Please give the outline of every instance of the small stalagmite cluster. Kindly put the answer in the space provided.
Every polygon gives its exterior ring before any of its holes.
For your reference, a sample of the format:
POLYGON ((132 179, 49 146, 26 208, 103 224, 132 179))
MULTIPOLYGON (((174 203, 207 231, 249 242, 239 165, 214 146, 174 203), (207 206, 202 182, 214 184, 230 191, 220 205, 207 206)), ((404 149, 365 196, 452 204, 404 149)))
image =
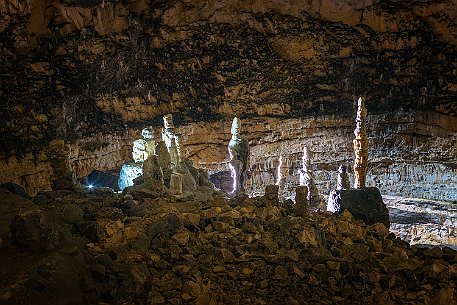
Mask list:
POLYGON ((194 191, 201 187, 215 188, 209 181, 206 173, 193 167, 192 162, 182 155, 182 148, 179 140, 179 136, 176 132, 171 114, 168 114, 163 117, 164 127, 161 133, 162 140, 155 143, 153 130, 147 128, 142 131, 143 138, 133 142, 133 146, 132 155, 134 160, 124 164, 121 171, 119 179, 119 186, 122 191, 127 187, 138 186, 143 186, 150 189, 160 191, 164 189, 169 191, 172 195, 182 195, 184 191, 194 191))

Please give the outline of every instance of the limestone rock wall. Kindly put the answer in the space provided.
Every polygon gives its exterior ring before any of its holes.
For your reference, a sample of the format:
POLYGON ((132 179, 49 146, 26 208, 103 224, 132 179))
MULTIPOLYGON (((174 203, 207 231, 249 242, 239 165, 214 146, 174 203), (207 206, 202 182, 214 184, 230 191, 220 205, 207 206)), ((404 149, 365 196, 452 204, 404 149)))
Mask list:
MULTIPOLYGON (((446 200, 457 200, 457 118, 436 113, 403 113, 395 116, 377 115, 368 115, 369 150, 369 163, 367 186, 378 186, 384 194, 446 200)), ((342 164, 347 165, 352 182, 353 176, 352 168, 354 155, 352 145, 354 123, 352 117, 321 116, 313 119, 247 119, 243 121, 243 127, 251 145, 250 169, 248 183, 248 192, 252 195, 263 195, 265 185, 275 183, 279 156, 283 154, 283 162, 287 163, 289 174, 286 180, 286 193, 290 196, 294 195, 293 190, 298 184, 303 146, 307 145, 314 153, 313 164, 316 183, 321 193, 326 194, 336 187, 337 167, 342 164)), ((186 154, 198 165, 214 172, 228 170, 228 158, 227 146, 230 136, 230 120, 211 124, 193 124, 181 127, 186 154)))
MULTIPOLYGON (((78 179, 88 175, 94 170, 110 170, 119 169, 123 162, 131 159, 131 142, 138 137, 139 132, 128 131, 124 134, 110 135, 97 134, 87 138, 81 139, 68 145, 70 153, 70 160, 72 168, 78 179)), ((28 153, 22 157, 12 156, 1 160, 2 175, 0 175, 0 184, 7 182, 13 182, 23 186, 30 195, 34 195, 41 190, 50 190, 51 186, 52 167, 46 149, 36 153, 28 153)))
POLYGON ((133 1, 55 0, 0 0, 0 145, 2 181, 19 181, 34 193, 42 186, 46 189, 49 169, 41 154, 52 139, 64 139, 70 146, 79 147, 81 142, 91 142, 96 134, 110 139, 102 149, 72 149, 72 159, 80 177, 93 167, 103 170, 115 168, 130 158, 127 153, 131 138, 126 130, 137 130, 146 125, 160 126, 162 114, 174 113, 178 125, 192 124, 191 132, 200 135, 188 149, 196 162, 212 168, 221 167, 216 163, 225 158, 225 133, 198 132, 202 121, 216 127, 235 115, 245 118, 256 118, 256 122, 277 122, 279 129, 262 126, 251 126, 254 154, 253 166, 258 166, 264 180, 276 160, 273 150, 294 148, 289 161, 292 172, 297 167, 299 139, 294 140, 295 134, 309 133, 306 139, 314 142, 318 178, 329 187, 333 178, 327 171, 319 172, 321 166, 349 159, 350 151, 333 155, 334 148, 346 145, 338 136, 350 134, 355 100, 360 95, 366 96, 368 112, 392 123, 382 125, 393 142, 389 144, 373 120, 372 148, 381 159, 394 155, 393 165, 373 168, 379 178, 390 177, 372 182, 404 192, 395 181, 408 181, 407 190, 425 192, 420 181, 424 176, 454 185, 455 175, 450 175, 448 163, 456 160, 454 150, 434 151, 443 129, 423 118, 431 112, 453 119, 457 116, 457 65, 455 58, 457 43, 457 0, 411 1, 351 0, 269 1, 257 0, 247 1, 235 0, 207 1, 200 0, 170 1, 140 0, 133 1), (210 160, 201 160, 207 143, 218 146, 210 160), (394 113, 415 113, 400 122, 392 121, 394 113), (419 140, 421 155, 412 153, 416 144, 419 140), (401 146, 399 157, 395 154, 397 144, 401 146), (397 137, 396 127, 406 138, 397 137), (337 135, 325 133, 326 129, 335 131, 337 135), (329 156, 323 157, 319 145, 329 156), (429 147, 434 157, 427 158, 429 147), (260 160, 263 152, 268 161, 260 160), (428 175, 433 170, 437 177, 428 175))

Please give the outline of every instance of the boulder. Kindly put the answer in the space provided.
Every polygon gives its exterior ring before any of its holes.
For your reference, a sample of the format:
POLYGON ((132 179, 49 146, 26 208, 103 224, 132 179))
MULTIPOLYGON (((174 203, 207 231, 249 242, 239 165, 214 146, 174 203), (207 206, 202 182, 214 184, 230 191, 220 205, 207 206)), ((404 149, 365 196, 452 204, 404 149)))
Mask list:
POLYGON ((146 232, 149 238, 154 238, 158 236, 165 236, 169 238, 175 234, 183 228, 183 223, 181 219, 175 214, 169 214, 159 219, 153 223, 147 228, 146 232))
POLYGON ((145 207, 140 204, 135 200, 127 200, 123 202, 117 207, 120 209, 126 214, 130 217, 142 217, 146 215, 148 211, 145 207))
POLYGON ((54 226, 49 223, 40 211, 24 211, 15 216, 12 221, 10 226, 11 238, 12 244, 20 249, 37 253, 47 253, 56 249, 62 245, 62 236, 54 224, 54 226))
POLYGON ((0 184, 0 188, 3 188, 13 193, 17 194, 26 199, 30 199, 30 197, 22 186, 14 183, 12 182, 8 182, 1 185, 0 184))
POLYGON ((327 205, 327 211, 333 212, 339 214, 343 213, 347 209, 355 218, 363 221, 369 225, 376 223, 382 223, 388 227, 390 226, 389 212, 382 199, 379 189, 375 187, 369 187, 361 189, 341 190, 334 190, 330 193, 327 205))

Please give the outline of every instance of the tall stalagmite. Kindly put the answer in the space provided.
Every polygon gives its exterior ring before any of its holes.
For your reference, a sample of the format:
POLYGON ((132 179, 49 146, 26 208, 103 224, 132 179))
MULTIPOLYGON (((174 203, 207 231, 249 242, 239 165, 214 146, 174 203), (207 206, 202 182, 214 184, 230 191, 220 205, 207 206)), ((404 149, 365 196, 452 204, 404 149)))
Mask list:
POLYGON ((243 192, 244 190, 245 173, 247 169, 248 165, 249 157, 249 145, 247 141, 241 136, 241 124, 239 119, 236 116, 233 120, 231 130, 232 137, 229 143, 228 148, 230 159, 229 165, 233 182, 233 188, 232 192, 235 193, 240 191, 243 192))
POLYGON ((311 207, 316 207, 319 205, 320 201, 318 190, 315 184, 313 176, 311 164, 311 161, 313 154, 312 152, 306 145, 303 150, 302 164, 302 168, 300 172, 300 185, 303 186, 305 185, 308 186, 308 201, 311 207))
POLYGON ((284 190, 287 177, 288 174, 287 159, 280 155, 278 162, 277 175, 277 179, 276 183, 279 187, 279 197, 282 202, 284 199, 284 190))
POLYGON ((354 151, 355 156, 354 163, 354 171, 355 177, 354 188, 357 189, 363 188, 365 187, 368 162, 368 140, 366 122, 367 111, 363 100, 361 97, 358 100, 358 105, 356 121, 356 127, 354 131, 355 137, 353 141, 354 151))

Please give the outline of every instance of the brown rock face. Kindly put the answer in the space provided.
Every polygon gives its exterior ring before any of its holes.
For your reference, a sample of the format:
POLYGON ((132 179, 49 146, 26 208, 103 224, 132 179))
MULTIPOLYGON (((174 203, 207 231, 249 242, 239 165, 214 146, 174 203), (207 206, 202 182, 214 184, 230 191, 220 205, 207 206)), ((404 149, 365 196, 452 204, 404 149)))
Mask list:
MULTIPOLYGON (((379 115, 369 115, 367 124, 370 131, 369 152, 370 157, 367 174, 367 186, 374 186, 380 188, 382 194, 450 200, 456 200, 456 182, 455 169, 457 149, 456 143, 457 137, 457 118, 433 113, 403 113, 395 116, 379 115)), ((354 157, 352 142, 354 129, 351 117, 322 116, 316 119, 253 119, 245 122, 245 128, 250 144, 250 170, 248 171, 247 192, 252 195, 263 195, 265 185, 276 183, 277 163, 280 151, 288 153, 282 156, 288 160, 288 175, 285 179, 284 193, 286 197, 294 194, 294 189, 299 183, 303 145, 307 145, 315 153, 312 162, 314 166, 314 180, 320 193, 327 194, 334 188, 338 173, 337 169, 342 164, 346 165, 350 182, 355 180, 352 168, 354 157)), ((185 125, 180 127, 186 149, 186 153, 197 165, 206 169, 212 173, 226 170, 229 157, 224 145, 230 136, 229 127, 229 120, 219 123, 198 123, 185 125), (205 136, 206 142, 201 140, 205 136)))
MULTIPOLYGON (((70 157, 80 178, 90 169, 116 169, 127 159, 131 136, 127 130, 138 129, 151 124, 158 127, 161 115, 173 112, 184 130, 194 130, 187 137, 196 144, 189 150, 201 166, 216 168, 226 157, 226 152, 218 147, 225 136, 217 133, 219 122, 235 115, 244 118, 257 118, 259 122, 273 122, 274 128, 251 126, 253 146, 253 168, 267 164, 278 141, 292 145, 291 154, 297 153, 290 135, 300 130, 309 133, 297 136, 300 140, 311 137, 315 140, 316 162, 320 157, 317 138, 322 126, 343 126, 338 135, 346 134, 352 122, 347 120, 354 110, 353 101, 360 95, 366 96, 369 113, 385 119, 374 120, 370 129, 375 133, 371 141, 375 167, 368 167, 367 184, 374 183, 393 192, 419 193, 437 197, 437 191, 424 189, 418 177, 428 177, 437 188, 445 182, 455 189, 455 151, 452 147, 455 136, 454 120, 457 114, 457 77, 454 59, 457 40, 455 1, 443 0, 428 2, 412 0, 406 4, 399 1, 260 1, 223 0, 216 3, 198 0, 180 1, 79 1, 9 0, 0 2, 0 88, 1 104, 0 125, 3 181, 14 181, 25 186, 32 194, 41 188, 49 188, 50 166, 42 155, 43 148, 53 139, 63 139, 71 149, 98 136, 112 143, 97 150, 78 149, 78 155, 70 157), (201 160, 197 145, 207 151, 205 142, 216 146, 208 160, 201 160), (276 124, 278 117, 289 119, 283 124, 276 124), (200 122, 208 122, 217 129, 210 129, 200 122), (312 118, 325 125, 309 124, 312 118), (396 183, 408 180, 409 184, 396 183)), ((332 151, 315 165, 322 174, 316 181, 329 181, 334 174, 320 168, 333 159, 350 163, 345 146, 335 135, 329 134, 343 152, 341 158, 332 151)), ((267 166, 251 179, 268 180, 267 166)), ((443 188, 442 198, 451 198, 443 188)))

